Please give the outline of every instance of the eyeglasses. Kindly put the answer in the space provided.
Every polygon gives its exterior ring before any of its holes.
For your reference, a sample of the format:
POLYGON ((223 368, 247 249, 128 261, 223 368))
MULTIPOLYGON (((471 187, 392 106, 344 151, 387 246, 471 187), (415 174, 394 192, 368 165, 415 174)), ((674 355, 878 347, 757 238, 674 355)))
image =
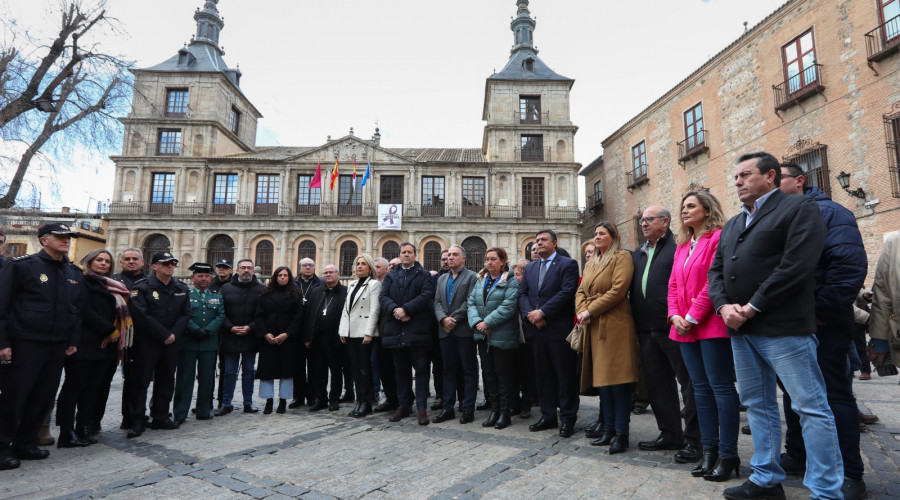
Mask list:
POLYGON ((238 269, 245 270, 251 270, 255 267, 251 266, 239 266, 238 269))
POLYGON ((649 223, 656 219, 663 219, 666 217, 660 216, 653 216, 651 217, 643 217, 639 219, 639 224, 649 223))

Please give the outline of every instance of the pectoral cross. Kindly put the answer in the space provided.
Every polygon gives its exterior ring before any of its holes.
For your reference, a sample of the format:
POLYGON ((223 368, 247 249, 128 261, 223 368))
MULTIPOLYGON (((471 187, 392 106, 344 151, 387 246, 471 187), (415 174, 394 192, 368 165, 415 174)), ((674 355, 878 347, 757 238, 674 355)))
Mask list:
POLYGON ((325 309, 323 309, 323 316, 327 316, 327 308, 325 309))

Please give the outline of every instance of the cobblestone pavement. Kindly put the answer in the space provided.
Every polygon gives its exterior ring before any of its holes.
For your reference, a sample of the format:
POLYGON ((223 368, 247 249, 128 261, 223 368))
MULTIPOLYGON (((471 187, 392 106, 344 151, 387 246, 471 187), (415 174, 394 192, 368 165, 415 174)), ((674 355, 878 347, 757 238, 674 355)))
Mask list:
MULTIPOLYGON (((526 425, 534 421, 513 417, 513 425, 505 430, 483 429, 480 424, 487 412, 477 412, 475 422, 461 426, 456 420, 420 427, 412 417, 392 424, 384 413, 357 420, 345 415, 353 407, 346 403, 338 412, 310 414, 305 407, 281 415, 243 414, 238 412, 208 421, 189 420, 177 431, 148 431, 140 438, 128 440, 118 428, 121 379, 116 377, 99 444, 78 449, 52 449, 49 460, 23 463, 20 469, 0 472, 0 498, 107 498, 114 499, 183 498, 225 499, 234 498, 506 498, 575 498, 704 499, 721 498, 722 489, 739 484, 749 475, 748 463, 753 447, 749 436, 740 436, 741 479, 718 484, 692 478, 688 472, 693 466, 674 463, 673 452, 644 452, 636 449, 637 442, 658 435, 651 413, 632 417, 630 451, 609 457, 602 448, 591 447, 580 430, 596 417, 597 399, 584 397, 575 436, 564 440, 555 431, 529 432, 526 425)), ((854 385, 861 405, 882 419, 863 433, 861 442, 870 499, 900 499, 900 395, 899 377, 874 378, 854 385)), ((796 477, 783 483, 790 499, 807 498, 809 493, 796 477)))

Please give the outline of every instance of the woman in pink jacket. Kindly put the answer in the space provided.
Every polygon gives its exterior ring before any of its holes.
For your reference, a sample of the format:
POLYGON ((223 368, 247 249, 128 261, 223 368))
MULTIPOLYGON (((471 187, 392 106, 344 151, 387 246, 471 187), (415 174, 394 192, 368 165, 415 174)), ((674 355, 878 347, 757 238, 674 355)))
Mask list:
POLYGON ((680 343, 682 356, 693 385, 703 449, 703 460, 690 474, 712 481, 724 481, 730 478, 732 471, 737 474, 740 463, 737 447, 739 424, 738 396, 734 384, 734 369, 731 345, 724 322, 716 313, 708 294, 708 272, 715 256, 722 228, 726 220, 718 200, 707 191, 691 191, 682 198, 681 225, 676 236, 677 247, 668 288, 668 312, 671 329, 670 338, 680 343))

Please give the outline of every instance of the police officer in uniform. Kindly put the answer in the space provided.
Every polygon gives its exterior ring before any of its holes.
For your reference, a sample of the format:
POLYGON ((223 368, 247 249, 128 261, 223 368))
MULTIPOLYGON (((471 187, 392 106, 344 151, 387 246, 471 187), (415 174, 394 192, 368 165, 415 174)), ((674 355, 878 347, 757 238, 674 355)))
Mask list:
POLYGON ((35 460, 48 458, 49 451, 38 448, 36 438, 42 422, 52 406, 66 357, 75 353, 80 339, 81 318, 80 313, 84 284, 83 272, 66 258, 73 233, 67 225, 52 222, 38 229, 38 238, 43 248, 38 253, 9 260, 0 272, 0 391, 0 470, 18 468, 21 460, 35 460))
POLYGON ((232 266, 230 261, 226 259, 221 259, 215 263, 215 276, 212 278, 209 289, 218 293, 221 287, 230 282, 234 276, 232 266))
POLYGON ((183 336, 189 320, 191 312, 187 286, 172 277, 178 260, 168 252, 157 252, 152 256, 151 265, 154 273, 146 279, 135 284, 129 306, 134 324, 135 337, 126 368, 130 379, 129 390, 123 397, 127 399, 132 425, 126 437, 133 438, 142 435, 145 429, 145 417, 147 392, 151 380, 154 384, 150 429, 174 429, 179 426, 168 416, 174 390, 174 379, 177 356, 176 341, 183 336))
POLYGON ((212 391, 215 375, 215 366, 218 348, 218 333, 225 317, 224 302, 221 294, 210 289, 210 282, 214 279, 211 266, 205 263, 195 263, 188 268, 193 272, 191 278, 193 287, 190 291, 191 314, 185 334, 179 339, 176 372, 176 383, 173 408, 175 422, 180 424, 186 419, 193 395, 194 378, 198 380, 197 391, 196 416, 197 420, 207 420, 212 418, 212 391))

